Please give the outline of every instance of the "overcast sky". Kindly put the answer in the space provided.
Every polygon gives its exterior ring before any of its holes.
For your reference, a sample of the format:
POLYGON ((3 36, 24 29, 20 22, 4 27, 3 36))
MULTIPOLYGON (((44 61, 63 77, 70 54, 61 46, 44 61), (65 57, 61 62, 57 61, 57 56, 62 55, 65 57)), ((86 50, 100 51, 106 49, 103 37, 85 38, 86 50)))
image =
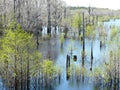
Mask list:
POLYGON ((62 0, 64 1, 68 4, 66 5, 75 6, 87 6, 88 8, 89 5, 95 7, 105 8, 116 9, 120 9, 120 0, 62 0))

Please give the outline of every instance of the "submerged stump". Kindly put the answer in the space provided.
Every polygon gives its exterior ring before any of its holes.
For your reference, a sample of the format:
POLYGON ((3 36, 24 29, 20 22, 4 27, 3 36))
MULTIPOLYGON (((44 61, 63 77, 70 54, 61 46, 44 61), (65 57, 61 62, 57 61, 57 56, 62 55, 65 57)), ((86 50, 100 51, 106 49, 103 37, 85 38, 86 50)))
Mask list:
POLYGON ((66 79, 69 80, 70 76, 70 57, 71 56, 67 55, 66 60, 66 79))
POLYGON ((77 61, 77 56, 75 54, 73 57, 74 62, 75 61, 77 61))

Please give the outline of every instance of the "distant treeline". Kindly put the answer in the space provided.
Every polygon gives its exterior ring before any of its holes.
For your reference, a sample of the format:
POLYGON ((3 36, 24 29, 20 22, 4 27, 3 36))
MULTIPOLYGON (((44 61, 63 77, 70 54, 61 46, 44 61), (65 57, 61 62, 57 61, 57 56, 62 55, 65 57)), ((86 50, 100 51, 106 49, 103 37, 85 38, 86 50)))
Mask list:
POLYGON ((70 6, 68 7, 72 10, 81 9, 88 9, 88 7, 84 7, 74 6, 70 6))
MULTIPOLYGON (((72 10, 81 9, 87 9, 91 6, 86 7, 84 6, 70 6, 68 7, 72 10)), ((100 8, 96 7, 92 7, 90 8, 97 9, 109 10, 109 8, 100 8)))

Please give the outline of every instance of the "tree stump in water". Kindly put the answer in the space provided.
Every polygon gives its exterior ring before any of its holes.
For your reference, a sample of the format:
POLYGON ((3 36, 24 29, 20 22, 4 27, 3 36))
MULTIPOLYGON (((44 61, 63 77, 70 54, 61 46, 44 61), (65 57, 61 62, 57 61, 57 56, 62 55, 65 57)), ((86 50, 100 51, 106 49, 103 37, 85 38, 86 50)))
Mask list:
POLYGON ((91 66, 90 71, 92 71, 92 67, 91 66))
POLYGON ((92 71, 92 67, 93 61, 93 46, 91 44, 91 66, 90 71, 92 71))
POLYGON ((59 85, 61 82, 61 75, 59 71, 59 85))
POLYGON ((75 54, 73 57, 74 62, 75 61, 77 61, 77 56, 75 54))
POLYGON ((67 55, 66 60, 66 79, 69 80, 70 76, 70 57, 71 56, 67 55))
POLYGON ((100 41, 100 50, 102 47, 102 41, 100 41))

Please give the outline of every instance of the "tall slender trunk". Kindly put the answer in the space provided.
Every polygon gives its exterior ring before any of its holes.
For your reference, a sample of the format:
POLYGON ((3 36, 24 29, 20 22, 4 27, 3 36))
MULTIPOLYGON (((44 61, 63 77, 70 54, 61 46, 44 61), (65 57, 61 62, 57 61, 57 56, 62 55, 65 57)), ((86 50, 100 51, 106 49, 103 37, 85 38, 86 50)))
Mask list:
POLYGON ((4 0, 4 24, 6 28, 6 0, 4 0))
MULTIPOLYGON (((114 52, 110 51, 110 70, 114 69, 112 67, 112 65, 113 61, 112 63, 114 56, 113 58, 113 53, 114 52)), ((112 86, 113 80, 112 76, 113 77, 112 75, 112 71, 110 71, 110 86, 112 86)))
POLYGON ((83 46, 82 59, 82 66, 83 70, 82 77, 82 81, 84 84, 84 66, 85 54, 85 28, 84 15, 84 11, 83 14, 83 46))
POLYGON ((14 0, 14 21, 16 17, 16 0, 14 0))
POLYGON ((21 90, 23 90, 23 76, 22 78, 23 74, 23 70, 22 66, 23 68, 22 61, 22 56, 20 57, 21 59, 20 63, 21 61, 21 90))
MULTIPOLYGON (((29 65, 29 54, 28 52, 27 64, 27 90, 30 90, 30 78, 29 65)), ((29 52, 29 47, 28 50, 29 52)))
POLYGON ((51 11, 50 6, 50 1, 52 0, 47 0, 47 5, 48 17, 48 23, 47 30, 47 34, 50 35, 51 33, 51 16, 50 9, 51 11))
POLYGON ((66 79, 69 80, 70 78, 70 70, 69 72, 70 66, 70 57, 71 56, 67 55, 66 60, 66 79))
POLYGON ((37 18, 36 25, 36 32, 37 36, 36 34, 37 41, 36 39, 37 47, 37 51, 39 48, 39 37, 38 24, 38 20, 37 18))
POLYGON ((93 61, 93 41, 91 41, 91 66, 90 70, 92 71, 92 67, 93 61))
POLYGON ((90 20, 91 14, 91 7, 89 5, 88 9, 89 17, 88 23, 90 24, 90 20))
POLYGON ((5 77, 6 83, 8 86, 9 81, 8 74, 8 61, 6 60, 4 61, 5 65, 5 77))
POLYGON ((80 18, 80 12, 79 14, 79 20, 78 27, 79 37, 81 34, 81 29, 80 18))
POLYGON ((96 25, 98 22, 98 16, 96 16, 96 25))
POLYGON ((93 14, 92 16, 92 22, 93 26, 95 24, 94 21, 95 23, 95 18, 93 14))
POLYGON ((28 19, 29 21, 30 12, 29 8, 28 1, 26 1, 27 11, 27 26, 26 30, 29 30, 29 22, 28 19))
MULTIPOLYGON (((57 20, 56 22, 57 18, 57 5, 55 8, 55 34, 57 30, 57 20)), ((55 0, 56 4, 58 2, 55 0)))
POLYGON ((64 8, 64 17, 65 19, 67 15, 66 14, 66 8, 64 8))
MULTIPOLYGON (((119 90, 119 61, 118 62, 118 69, 117 67, 118 71, 117 80, 117 87, 119 90)), ((118 57, 118 61, 119 60, 119 56, 116 57, 118 57)))
POLYGON ((37 51, 39 48, 39 31, 37 29, 37 41, 36 39, 37 47, 37 51))
POLYGON ((30 66, 29 68, 30 64, 30 58, 29 54, 30 56, 29 52, 30 54, 29 46, 27 46, 27 50, 28 48, 27 53, 28 53, 27 58, 27 68, 26 66, 27 70, 26 68, 27 72, 26 71, 27 75, 27 79, 26 77, 27 81, 27 90, 30 90, 30 66))
POLYGON ((42 23, 40 23, 40 29, 39 36, 42 37, 42 33, 43 29, 42 27, 42 23))
MULTIPOLYGON (((15 84, 15 90, 18 90, 18 80, 17 76, 18 78, 17 74, 18 76, 17 69, 17 48, 16 43, 17 39, 16 36, 17 36, 15 32, 15 44, 14 49, 15 47, 15 51, 14 60, 15 58, 14 62, 14 66, 15 70, 14 68, 15 78, 15 82, 14 80, 15 84)), ((15 25, 15 27, 16 27, 16 26, 15 25)))
POLYGON ((17 58, 15 54, 15 64, 14 62, 15 70, 15 90, 18 90, 18 85, 17 82, 18 84, 17 79, 17 58))
POLYGON ((117 68, 116 64, 117 66, 116 59, 117 61, 116 56, 114 52, 114 71, 115 69, 114 78, 114 90, 117 90, 117 82, 116 84, 117 78, 116 79, 117 76, 117 68))
POLYGON ((84 12, 83 14, 83 50, 82 61, 82 65, 84 68, 84 64, 85 54, 85 27, 84 23, 85 25, 84 18, 84 12))
POLYGON ((18 23, 20 23, 20 18, 21 20, 20 16, 21 18, 21 2, 22 1, 18 0, 18 12, 19 10, 18 15, 18 19, 17 17, 18 23))

